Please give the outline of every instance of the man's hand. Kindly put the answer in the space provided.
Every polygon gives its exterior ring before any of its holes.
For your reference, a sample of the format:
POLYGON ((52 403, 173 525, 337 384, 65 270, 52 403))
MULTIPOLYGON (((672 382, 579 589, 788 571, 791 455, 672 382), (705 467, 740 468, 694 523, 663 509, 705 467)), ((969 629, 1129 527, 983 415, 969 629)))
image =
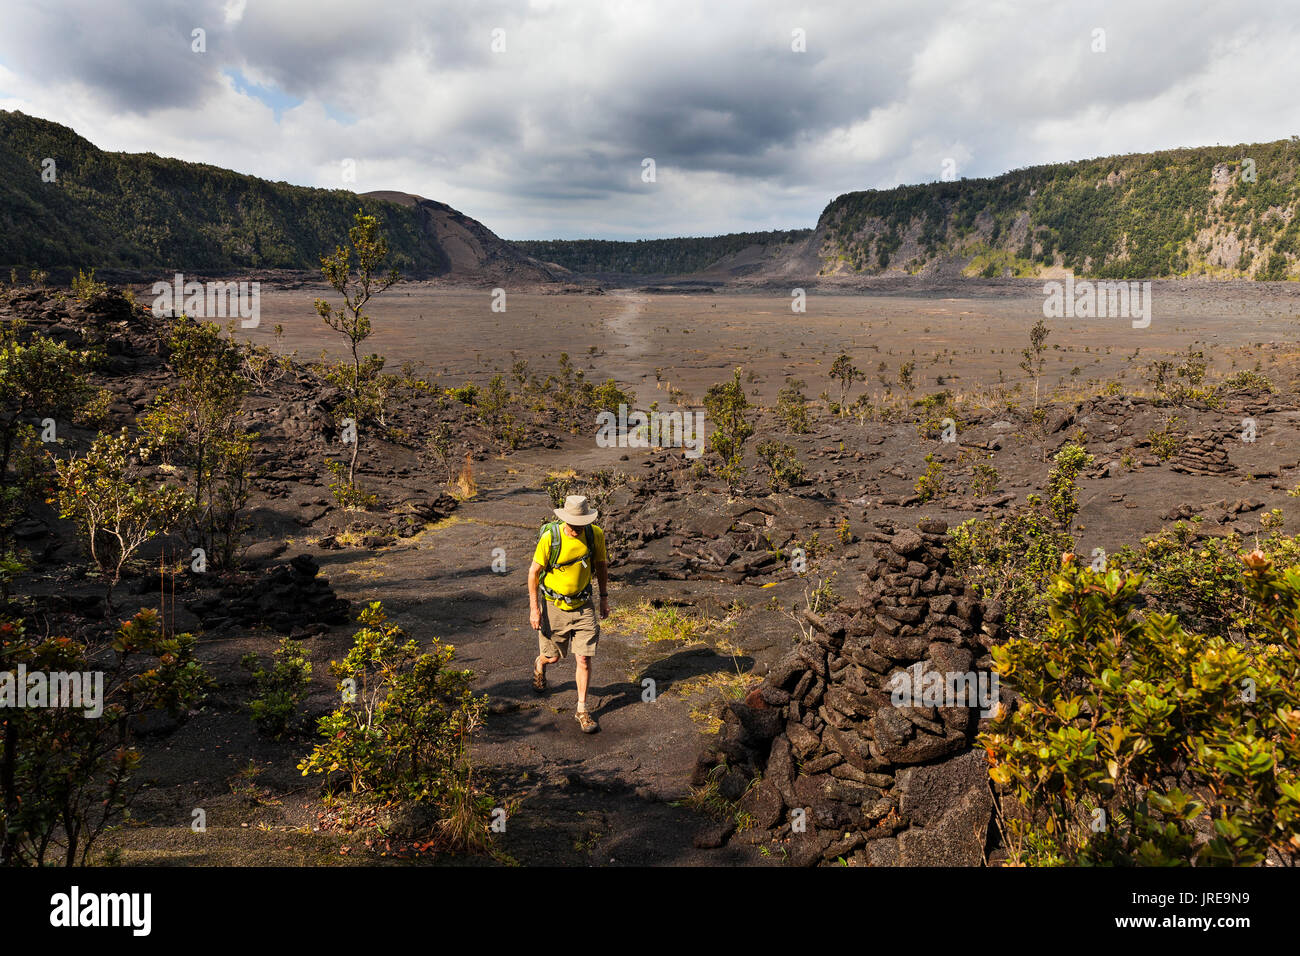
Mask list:
POLYGON ((608 596, 602 595, 599 602, 600 616, 603 619, 609 617, 609 605, 608 596))
POLYGON ((534 630, 539 630, 541 626, 541 614, 539 606, 533 605, 530 610, 530 615, 529 619, 531 628, 534 630))

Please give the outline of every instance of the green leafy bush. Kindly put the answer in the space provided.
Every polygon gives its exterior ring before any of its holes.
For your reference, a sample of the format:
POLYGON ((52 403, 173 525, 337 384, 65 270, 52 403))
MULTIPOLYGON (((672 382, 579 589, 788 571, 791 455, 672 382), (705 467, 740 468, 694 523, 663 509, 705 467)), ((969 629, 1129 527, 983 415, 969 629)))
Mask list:
POLYGON ((7 322, 0 326, 0 550, 6 550, 11 539, 10 530, 40 486, 47 484, 48 456, 29 453, 40 444, 33 422, 69 416, 81 407, 91 392, 87 377, 93 357, 88 352, 72 350, 38 334, 28 336, 21 322, 7 322), (38 460, 43 460, 41 481, 32 473, 38 460), (30 463, 30 467, 17 467, 21 460, 30 463))
POLYGON ((937 497, 942 491, 943 476, 944 468, 943 463, 938 461, 932 453, 925 455, 926 471, 917 480, 915 484, 915 493, 919 496, 921 501, 929 501, 937 497))
POLYGON ((801 380, 791 379, 786 382, 778 392, 775 412, 778 419, 791 434, 806 434, 809 430, 809 424, 807 406, 807 398, 804 392, 805 385, 801 380))
POLYGON ((994 466, 986 462, 977 462, 972 465, 971 492, 977 496, 985 496, 996 492, 1000 482, 1000 475, 994 466))
POLYGON ((1186 630, 1174 614, 1134 613, 1142 576, 1111 570, 1103 574, 1077 567, 1070 555, 1047 592, 1048 626, 1039 639, 1016 638, 991 651, 1002 682, 1018 692, 1019 704, 998 714, 980 741, 990 753, 992 779, 1009 790, 1022 809, 1002 814, 1011 861, 1036 865, 1256 865, 1266 862, 1295 863, 1300 840, 1300 568, 1276 569, 1260 552, 1250 554, 1240 575, 1257 624, 1244 644, 1186 630))
POLYGON ((1156 458, 1161 461, 1168 461, 1178 454, 1182 447, 1185 436, 1182 419, 1178 416, 1169 416, 1158 427, 1150 430, 1147 437, 1156 458))
POLYGON ((21 621, 0 622, 0 672, 12 672, 21 664, 30 672, 102 672, 102 715, 88 719, 84 710, 59 707, 6 708, 3 726, 3 749, 6 759, 0 766, 0 865, 84 865, 97 838, 109 827, 122 819, 135 795, 140 758, 133 741, 143 718, 158 711, 180 718, 199 703, 210 681, 193 655, 196 642, 190 634, 166 635, 156 611, 149 609, 122 623, 109 646, 90 645, 75 638, 27 633, 21 621))
POLYGON ((88 275, 80 269, 72 281, 71 286, 74 297, 80 301, 87 302, 95 297, 108 292, 108 285, 103 282, 96 281, 94 277, 94 269, 92 268, 88 275))
POLYGON ((1267 376, 1255 370, 1242 370, 1230 376, 1219 383, 1219 388, 1225 390, 1257 390, 1276 394, 1277 388, 1267 376))
POLYGON ((361 511, 373 505, 379 500, 375 494, 364 491, 361 486, 350 479, 347 468, 342 462, 332 459, 327 459, 326 464, 331 479, 327 484, 339 508, 349 511, 361 511))
MULTIPOLYGON (((1111 555, 1112 566, 1142 574, 1141 592, 1148 607, 1177 614, 1184 625, 1203 633, 1242 640, 1253 627, 1252 605, 1238 570, 1238 556, 1246 547, 1242 537, 1233 531, 1226 535, 1212 534, 1198 538, 1196 530, 1200 520, 1176 522, 1172 527, 1142 539, 1137 548, 1127 547, 1111 555)), ((1300 539, 1274 532, 1259 539, 1257 547, 1266 557, 1282 566, 1300 564, 1300 539)))
POLYGON ((124 566, 141 547, 158 534, 167 532, 186 514, 192 503, 181 489, 143 476, 139 467, 140 443, 129 440, 125 427, 120 434, 100 434, 84 456, 56 461, 59 484, 58 495, 62 517, 74 520, 83 532, 91 557, 105 580, 105 604, 111 608, 112 592, 121 577, 124 566))
POLYGON ((1076 481, 1080 472, 1093 463, 1094 459, 1081 445, 1070 443, 1062 447, 1054 457, 1054 466, 1049 474, 1047 483, 1048 505, 1053 515, 1061 528, 1067 532, 1079 509, 1076 481))
POLYGON ((214 323, 196 322, 183 315, 174 321, 168 331, 169 360, 181 384, 161 391, 150 409, 140 416, 140 426, 152 452, 159 454, 163 462, 183 468, 194 505, 186 533, 191 543, 203 548, 218 567, 232 566, 247 524, 243 513, 251 490, 252 440, 256 436, 240 427, 240 414, 249 383, 242 373, 243 355, 237 344, 223 337, 220 327, 214 323))
POLYGON ((740 369, 736 368, 732 381, 711 385, 704 398, 704 407, 713 427, 708 439, 709 448, 718 455, 720 462, 716 467, 717 474, 727 482, 729 491, 735 489, 745 476, 742 460, 744 444, 753 433, 753 426, 745 416, 750 406, 741 383, 740 369))
POLYGON ((468 407, 472 407, 477 404, 479 392, 478 386, 471 381, 462 386, 449 389, 448 394, 455 400, 468 407))
POLYGON ((1073 539, 1043 507, 1039 496, 1030 496, 1027 503, 1003 519, 971 519, 950 530, 950 553, 957 571, 966 578, 983 599, 1001 601, 1005 611, 1006 626, 1011 633, 1030 635, 1038 633, 1046 616, 1044 597, 1047 587, 1060 564, 1061 555, 1074 547, 1073 539))
POLYGON ((801 483, 804 479, 804 467, 798 458, 793 447, 785 443, 772 440, 766 440, 759 443, 756 449, 760 461, 767 469, 772 490, 776 491, 801 483))
POLYGON ((620 405, 625 405, 630 409, 635 401, 635 391, 620 388, 614 379, 610 378, 597 385, 591 385, 587 382, 582 395, 583 402, 591 412, 609 411, 616 414, 620 405))
MULTIPOLYGON (((488 698, 471 693, 473 672, 450 668, 455 649, 434 639, 427 654, 396 624, 388 620, 380 602, 370 603, 361 613, 353 647, 342 662, 330 662, 345 702, 319 721, 320 743, 298 765, 303 774, 323 774, 331 781, 335 773, 352 793, 371 793, 384 797, 422 802, 456 813, 470 812, 483 825, 491 803, 474 793, 468 741, 482 721, 488 698)), ((482 835, 486 825, 468 828, 482 835)))

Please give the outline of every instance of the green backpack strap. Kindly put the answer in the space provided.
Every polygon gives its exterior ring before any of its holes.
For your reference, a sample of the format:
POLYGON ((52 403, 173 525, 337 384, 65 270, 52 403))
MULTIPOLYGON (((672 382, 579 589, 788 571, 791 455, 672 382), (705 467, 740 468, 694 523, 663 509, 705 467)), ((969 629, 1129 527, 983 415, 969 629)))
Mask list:
POLYGON ((549 535, 549 544, 548 559, 546 565, 546 570, 552 569, 558 559, 562 545, 561 534, 558 521, 550 521, 544 527, 544 532, 549 535))

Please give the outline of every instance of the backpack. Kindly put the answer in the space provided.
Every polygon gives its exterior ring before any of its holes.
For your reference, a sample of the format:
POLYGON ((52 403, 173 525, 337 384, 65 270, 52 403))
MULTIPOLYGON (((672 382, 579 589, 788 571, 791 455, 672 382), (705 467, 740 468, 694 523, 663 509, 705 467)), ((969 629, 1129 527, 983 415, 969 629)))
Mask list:
POLYGON ((558 559, 561 551, 563 538, 562 522, 558 520, 551 520, 544 523, 540 530, 542 535, 549 536, 549 546, 546 562, 544 566, 540 588, 544 595, 553 600, 569 603, 579 599, 586 600, 591 597, 591 584, 590 579, 582 591, 573 595, 565 595, 548 588, 544 582, 545 575, 555 568, 564 567, 594 555, 594 547, 595 537, 592 523, 582 526, 583 539, 587 549, 587 554, 567 562, 559 563, 558 559))

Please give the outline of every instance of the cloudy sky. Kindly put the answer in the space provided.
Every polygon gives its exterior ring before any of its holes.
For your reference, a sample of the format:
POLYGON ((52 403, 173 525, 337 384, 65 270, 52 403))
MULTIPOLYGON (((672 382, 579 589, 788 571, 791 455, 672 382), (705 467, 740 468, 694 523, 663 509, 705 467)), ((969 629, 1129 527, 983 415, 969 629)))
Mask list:
POLYGON ((1300 10, 1292 0, 1254 0, 1246 5, 1145 0, 878 0, 817 4, 683 0, 437 0, 4 0, 0 7, 0 105, 64 123, 104 149, 155 152, 301 185, 409 191, 450 203, 507 238, 641 238, 811 226, 826 203, 841 192, 936 180, 948 169, 972 178, 1044 162, 1181 146, 1267 141, 1300 132, 1300 10), (654 159, 655 182, 643 182, 644 159, 654 159))

